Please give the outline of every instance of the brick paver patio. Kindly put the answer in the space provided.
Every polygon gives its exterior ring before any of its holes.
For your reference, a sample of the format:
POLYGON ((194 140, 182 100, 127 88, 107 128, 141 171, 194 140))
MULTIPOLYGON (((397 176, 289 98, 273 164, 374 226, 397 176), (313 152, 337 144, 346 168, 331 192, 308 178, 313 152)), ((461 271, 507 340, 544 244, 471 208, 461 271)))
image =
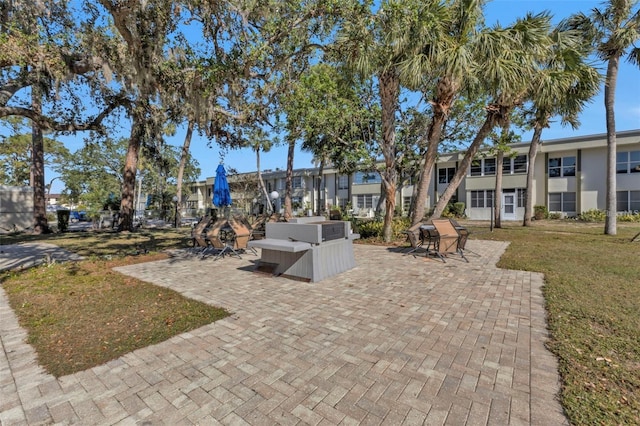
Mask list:
POLYGON ((277 424, 348 425, 352 424, 549 425, 567 424, 556 396, 559 389, 556 359, 543 347, 547 337, 540 274, 497 269, 495 265, 507 243, 473 240, 467 246, 481 256, 470 256, 468 264, 453 257, 446 263, 421 257, 406 256, 385 247, 355 245, 357 268, 316 284, 252 273, 255 256, 214 260, 179 255, 169 260, 118 268, 120 272, 181 292, 186 296, 233 311, 230 317, 86 371, 56 379, 38 367, 35 355, 0 289, 0 424, 79 424, 132 425, 189 424, 270 425, 277 424))

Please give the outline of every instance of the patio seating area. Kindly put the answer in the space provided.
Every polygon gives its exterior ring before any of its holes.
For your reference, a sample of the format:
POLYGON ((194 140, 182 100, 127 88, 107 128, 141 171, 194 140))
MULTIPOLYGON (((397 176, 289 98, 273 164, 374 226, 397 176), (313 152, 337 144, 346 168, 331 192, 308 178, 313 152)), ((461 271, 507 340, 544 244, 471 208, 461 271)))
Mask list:
POLYGON ((356 267, 316 284, 252 273, 256 260, 250 255, 215 263, 190 255, 118 268, 119 272, 180 292, 185 296, 227 309, 232 316, 85 371, 56 379, 42 371, 4 295, 0 290, 0 334, 4 351, 0 356, 0 369, 4 374, 0 420, 5 424, 83 423, 88 424, 212 424, 504 424, 567 425, 556 397, 559 387, 556 360, 544 346, 547 338, 542 293, 542 274, 499 269, 494 266, 508 244, 503 242, 470 240, 469 248, 482 255, 467 263, 406 256, 397 248, 354 244, 356 267))
POLYGON ((465 255, 466 245, 469 234, 468 230, 452 219, 435 219, 427 223, 417 223, 404 232, 407 236, 407 240, 411 246, 406 255, 412 254, 415 258, 418 254, 422 253, 427 257, 431 256, 436 257, 445 263, 449 255, 458 255, 466 262, 470 262, 465 255))

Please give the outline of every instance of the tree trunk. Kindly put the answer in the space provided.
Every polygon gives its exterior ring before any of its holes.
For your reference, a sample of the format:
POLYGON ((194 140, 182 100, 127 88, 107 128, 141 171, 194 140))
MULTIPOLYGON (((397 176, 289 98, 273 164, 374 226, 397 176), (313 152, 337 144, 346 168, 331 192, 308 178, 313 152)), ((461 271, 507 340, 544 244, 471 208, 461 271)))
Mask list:
POLYGON ((317 212, 317 216, 323 215, 325 210, 323 202, 324 196, 323 198, 324 192, 323 188, 324 178, 324 169, 325 161, 324 156, 320 162, 319 171, 319 178, 318 197, 317 212))
POLYGON ((428 145, 425 153, 415 204, 415 209, 413 213, 411 223, 415 225, 423 220, 425 214, 426 202, 429 187, 433 173, 433 168, 436 161, 438 151, 438 147, 441 137, 442 131, 446 118, 445 112, 440 108, 434 107, 434 112, 428 132, 428 145))
POLYGON ((471 163, 483 142, 493 129, 496 122, 498 113, 489 111, 486 119, 472 143, 466 152, 453 178, 438 201, 430 218, 440 218, 444 209, 464 178, 471 163))
MULTIPOLYGON (((143 130, 143 124, 137 113, 134 113, 131 136, 129 142, 125 162, 123 176, 122 193, 119 216, 118 231, 133 231, 133 202, 135 194, 135 184, 139 152, 143 130)), ((164 198, 163 200, 163 211, 164 209, 164 198)))
POLYGON ((379 77, 379 87, 381 100, 382 118, 382 149, 385 165, 385 169, 381 175, 386 197, 385 204, 386 209, 385 213, 383 229, 383 242, 391 242, 393 235, 392 228, 395 206, 395 196, 397 183, 396 156, 396 149, 395 116, 397 108, 400 87, 398 78, 392 71, 382 73, 379 77))
POLYGON ((194 125, 193 120, 189 120, 187 130, 183 144, 179 165, 177 176, 176 185, 177 188, 176 193, 178 200, 178 208, 176 211, 177 216, 176 219, 176 223, 180 223, 181 212, 182 204, 182 187, 184 171, 187 160, 189 155, 190 147, 194 125))
POLYGON ((503 172, 502 170, 504 158, 504 153, 501 149, 497 152, 496 165, 496 176, 494 194, 494 219, 495 217, 494 226, 496 228, 502 228, 501 223, 501 212, 502 190, 502 184, 503 172))
MULTIPOLYGON (((36 234, 49 233, 51 231, 48 225, 46 214, 45 181, 44 150, 43 133, 39 126, 34 122, 32 122, 32 147, 31 184, 33 189, 34 217, 34 225, 33 232, 36 234)), ((36 83, 32 87, 32 108, 37 114, 41 113, 42 94, 36 83)))
POLYGON ((288 146, 287 161, 287 166, 285 184, 285 202, 284 217, 287 221, 293 216, 292 207, 292 192, 293 172, 293 168, 295 148, 295 141, 291 141, 288 146))
POLYGON ((614 110, 615 96, 619 63, 619 57, 616 56, 609 59, 608 63, 604 94, 604 98, 606 114, 607 140, 607 158, 606 199, 606 213, 604 233, 608 235, 617 235, 617 209, 616 186, 616 158, 617 154, 616 141, 615 114, 614 110))
POLYGON ((427 134, 428 141, 427 149, 424 156, 421 175, 416 196, 415 207, 412 217, 412 225, 415 225, 423 219, 425 214, 426 201, 435 163, 437 158, 438 149, 444 125, 450 109, 454 101, 459 85, 453 80, 447 77, 443 77, 438 80, 436 88, 436 96, 432 103, 433 113, 432 119, 427 134))
POLYGON ((256 157, 257 173, 259 186, 263 193, 265 197, 266 203, 265 202, 266 213, 270 216, 273 212, 273 206, 272 206, 269 194, 267 191, 266 186, 263 180, 261 172, 260 159, 260 147, 259 144, 256 148, 256 157))
POLYGON ((531 220, 533 213, 533 179, 535 167, 535 162, 540 142, 541 134, 543 129, 542 125, 536 122, 533 135, 528 154, 528 167, 526 180, 525 197, 525 208, 523 226, 531 226, 531 220))

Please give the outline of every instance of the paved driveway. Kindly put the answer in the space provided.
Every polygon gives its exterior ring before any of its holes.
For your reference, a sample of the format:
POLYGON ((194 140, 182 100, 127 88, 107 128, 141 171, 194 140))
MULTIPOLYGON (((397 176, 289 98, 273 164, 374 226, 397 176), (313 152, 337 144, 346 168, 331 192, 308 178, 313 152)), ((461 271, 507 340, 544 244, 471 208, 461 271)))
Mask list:
POLYGON ((168 260, 118 268, 120 272, 179 291, 185 296, 229 309, 233 316, 153 346, 136 351, 104 365, 56 380, 38 368, 33 352, 0 291, 1 335, 5 358, 0 354, 0 387, 3 397, 0 403, 0 421, 3 425, 52 422, 66 424, 226 424, 241 425, 306 424, 347 425, 351 424, 550 425, 567 424, 555 395, 559 391, 556 361, 543 345, 547 337, 541 291, 542 275, 527 272, 500 270, 494 266, 507 243, 471 240, 467 246, 481 256, 471 256, 469 265, 453 257, 447 262, 403 255, 383 247, 355 245, 357 268, 316 284, 252 273, 255 256, 247 255, 242 259, 226 258, 216 261, 179 255, 168 260))

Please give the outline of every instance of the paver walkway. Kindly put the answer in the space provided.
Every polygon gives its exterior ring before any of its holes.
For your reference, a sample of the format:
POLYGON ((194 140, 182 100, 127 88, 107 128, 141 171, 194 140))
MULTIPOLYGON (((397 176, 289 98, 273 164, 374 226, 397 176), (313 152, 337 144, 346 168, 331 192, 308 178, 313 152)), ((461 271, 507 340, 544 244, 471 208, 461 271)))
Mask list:
POLYGON ((453 258, 447 262, 406 256, 383 247, 355 245, 357 268, 315 284, 251 273, 255 257, 198 260, 188 256, 118 268, 120 272, 179 291, 188 297, 228 309, 233 315, 223 320, 126 355, 107 364, 56 380, 38 368, 34 354, 0 290, 0 334, 3 351, 0 355, 0 424, 116 424, 120 425, 201 424, 257 425, 292 424, 349 425, 353 424, 548 425, 568 424, 555 397, 559 389, 556 359, 545 349, 546 331, 540 274, 496 269, 494 265, 506 247, 506 243, 473 240, 467 247, 482 256, 471 256, 469 265, 453 258))

